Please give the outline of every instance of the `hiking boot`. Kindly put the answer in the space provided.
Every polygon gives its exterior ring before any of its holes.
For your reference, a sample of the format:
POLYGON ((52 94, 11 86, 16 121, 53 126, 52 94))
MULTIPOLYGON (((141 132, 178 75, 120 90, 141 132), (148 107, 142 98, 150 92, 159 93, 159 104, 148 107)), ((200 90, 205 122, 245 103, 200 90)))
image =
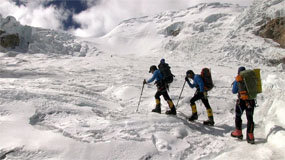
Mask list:
POLYGON ((172 115, 176 115, 176 110, 174 106, 172 109, 171 107, 171 110, 166 111, 165 114, 172 115))
POLYGON ((205 125, 211 126, 215 126, 213 125, 215 124, 213 120, 209 119, 205 121, 202 123, 205 125))
POLYGON ((196 112, 195 114, 191 114, 193 115, 187 120, 191 121, 194 121, 198 119, 198 116, 196 112))
POLYGON ((158 105, 151 111, 154 112, 161 114, 161 109, 160 105, 158 105))
POLYGON ((231 131, 231 136, 237 138, 241 140, 243 139, 242 130, 239 130, 238 129, 234 130, 232 133, 231 131))
MULTIPOLYGON (((207 120, 202 123, 205 125, 214 126, 214 120, 213 116, 208 116, 208 120, 207 120)), ((210 110, 211 110, 211 109, 210 108, 210 110)), ((208 115, 209 115, 209 114, 208 113, 208 115)))
POLYGON ((247 142, 251 144, 255 144, 255 141, 253 133, 247 133, 247 142))

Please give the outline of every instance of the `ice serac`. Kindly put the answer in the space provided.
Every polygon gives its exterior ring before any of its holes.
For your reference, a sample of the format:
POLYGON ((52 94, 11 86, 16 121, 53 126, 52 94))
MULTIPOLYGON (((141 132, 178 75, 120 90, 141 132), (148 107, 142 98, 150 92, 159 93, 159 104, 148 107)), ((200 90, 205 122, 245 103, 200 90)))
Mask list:
MULTIPOLYGON (((1 34, 1 40, 7 39, 7 37, 10 37, 9 40, 9 44, 5 45, 2 45, 2 47, 7 48, 3 51, 12 50, 10 49, 15 50, 21 52, 27 52, 30 44, 32 40, 32 28, 29 26, 24 26, 19 23, 14 17, 10 16, 9 16, 5 18, 0 17, 0 30, 1 30, 5 33, 1 34), (12 40, 11 37, 15 37, 12 40)), ((5 41, 8 43, 8 40, 5 41)))
POLYGON ((85 56, 88 50, 89 49, 87 45, 83 43, 74 36, 66 32, 62 31, 58 31, 47 29, 37 28, 25 25, 21 25, 14 17, 10 16, 4 18, 0 15, 0 21, 1 39, 8 41, 7 36, 11 37, 12 35, 14 40, 12 43, 14 45, 8 44, 10 45, 1 45, 0 50, 2 52, 9 52, 13 51, 14 54, 21 53, 29 53, 33 54, 36 53, 55 54, 70 55, 81 56, 85 56))

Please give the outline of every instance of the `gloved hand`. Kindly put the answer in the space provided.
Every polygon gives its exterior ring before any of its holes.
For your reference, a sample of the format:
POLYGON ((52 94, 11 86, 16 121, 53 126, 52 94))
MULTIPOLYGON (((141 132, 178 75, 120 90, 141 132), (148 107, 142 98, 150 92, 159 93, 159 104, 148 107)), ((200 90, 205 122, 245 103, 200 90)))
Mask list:
POLYGON ((147 83, 145 79, 144 78, 143 84, 146 84, 147 83))
POLYGON ((187 76, 185 77, 185 81, 189 82, 189 80, 187 76))

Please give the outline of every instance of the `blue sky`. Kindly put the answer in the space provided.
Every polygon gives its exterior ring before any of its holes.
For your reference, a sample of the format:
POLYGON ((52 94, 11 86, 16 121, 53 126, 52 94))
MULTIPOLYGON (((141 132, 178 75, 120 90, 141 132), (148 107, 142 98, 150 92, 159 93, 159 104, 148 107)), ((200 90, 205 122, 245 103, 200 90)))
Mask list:
POLYGON ((156 14, 168 10, 174 10, 183 9, 197 4, 207 2, 220 2, 233 3, 245 6, 249 6, 253 0, 1 0, 0 7, 0 14, 4 17, 10 15, 15 17, 21 24, 45 28, 66 30, 78 36, 84 37, 97 36, 101 36, 107 33, 123 20, 138 17, 156 14))
POLYGON ((71 14, 68 15, 67 19, 66 19, 62 21, 63 25, 63 29, 66 30, 70 29, 71 28, 80 28, 81 26, 81 25, 73 20, 73 15, 74 14, 78 14, 87 9, 88 9, 87 3, 86 1, 74 0, 55 0, 48 2, 45 6, 47 7, 53 5, 57 7, 57 8, 61 8, 61 7, 70 12, 71 14))

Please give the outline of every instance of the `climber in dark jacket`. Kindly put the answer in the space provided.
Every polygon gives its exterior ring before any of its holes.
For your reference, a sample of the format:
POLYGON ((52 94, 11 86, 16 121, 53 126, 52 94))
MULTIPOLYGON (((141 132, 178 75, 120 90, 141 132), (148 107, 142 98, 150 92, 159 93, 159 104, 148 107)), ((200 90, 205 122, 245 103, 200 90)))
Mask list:
POLYGON ((242 120, 241 118, 244 111, 246 111, 247 123, 247 134, 246 139, 247 137, 247 142, 253 144, 255 143, 254 136, 254 124, 253 117, 255 104, 255 100, 248 100, 248 98, 245 84, 244 83, 240 74, 242 71, 246 70, 245 67, 239 67, 238 72, 238 74, 235 81, 233 83, 232 92, 233 94, 237 94, 238 92, 238 98, 236 102, 235 113, 236 111, 235 120, 235 125, 236 129, 231 133, 231 136, 234 137, 241 139, 243 139, 242 128, 242 120))

